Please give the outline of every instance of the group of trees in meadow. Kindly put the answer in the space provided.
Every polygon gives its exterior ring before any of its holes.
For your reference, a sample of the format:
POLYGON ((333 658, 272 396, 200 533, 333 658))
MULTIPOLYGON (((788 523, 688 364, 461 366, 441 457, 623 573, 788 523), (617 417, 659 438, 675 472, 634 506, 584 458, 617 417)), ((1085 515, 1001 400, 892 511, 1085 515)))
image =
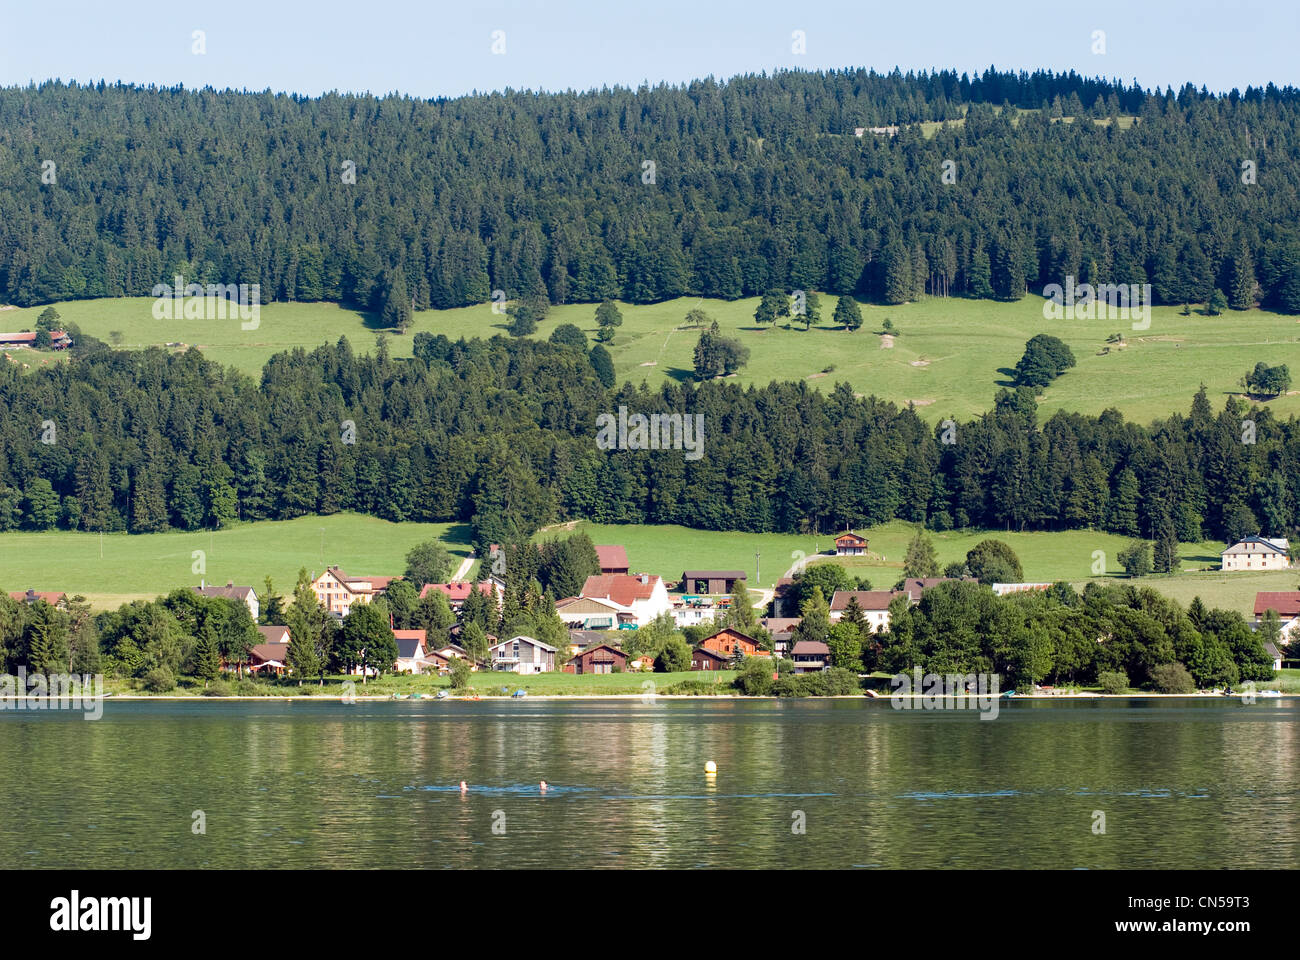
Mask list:
MULTIPOLYGON (((648 303, 688 294, 729 299, 811 289, 896 303, 929 295, 1014 299, 1049 282, 1152 283, 1157 301, 1300 310, 1300 172, 1287 153, 1300 125, 1300 92, 1270 86, 1217 96, 1194 88, 1153 90, 1065 73, 990 70, 980 74, 791 71, 632 89, 547 93, 512 91, 434 100, 330 94, 321 96, 52 82, 0 91, 0 297, 19 306, 87 297, 143 296, 178 274, 195 283, 258 283, 263 301, 331 300, 372 310, 389 325, 404 330, 413 309, 487 303, 498 289, 511 301, 648 303), (857 127, 898 126, 897 135, 854 134, 857 127), (926 136, 922 122, 959 121, 926 136)), ((538 319, 530 307, 508 319, 520 331, 538 319)))
POLYGON ((94 351, 75 361, 23 374, 10 363, 0 371, 0 529, 189 530, 350 510, 394 520, 471 523, 475 545, 523 543, 545 523, 580 518, 602 523, 669 523, 711 530, 825 532, 901 519, 934 529, 983 528, 1018 530, 1098 529, 1150 540, 1236 539, 1246 534, 1295 535, 1300 501, 1300 423, 1229 397, 1216 415, 1203 388, 1188 410, 1141 427, 1111 409, 1097 416, 1059 412, 1041 423, 1032 387, 999 391, 991 411, 965 422, 928 426, 913 409, 854 393, 846 383, 822 393, 801 382, 742 387, 725 381, 608 387, 592 352, 530 339, 452 340, 424 335, 414 360, 355 354, 347 343, 277 354, 258 380, 208 361, 197 351, 94 351), (688 461, 679 451, 598 449, 596 418, 622 406, 643 414, 683 412, 704 416, 702 457, 688 461))

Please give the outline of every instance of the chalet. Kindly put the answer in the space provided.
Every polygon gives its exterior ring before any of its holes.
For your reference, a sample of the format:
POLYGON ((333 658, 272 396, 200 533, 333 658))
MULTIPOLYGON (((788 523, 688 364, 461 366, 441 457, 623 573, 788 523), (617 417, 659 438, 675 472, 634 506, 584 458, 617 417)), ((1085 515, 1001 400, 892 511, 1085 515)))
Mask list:
POLYGON ((254 621, 258 620, 260 607, 258 598, 253 587, 249 586, 238 586, 230 582, 223 586, 207 586, 202 580, 200 585, 192 588, 198 594, 207 597, 231 599, 246 604, 254 621))
POLYGON ((493 645, 490 649, 490 656, 493 670, 498 671, 530 674, 554 671, 556 648, 530 637, 519 635, 493 645))
MULTIPOLYGON (((14 333, 0 333, 0 348, 35 348, 36 332, 32 331, 14 333)), ((65 331, 50 331, 51 349, 58 350, 66 349, 73 345, 73 341, 65 331)))
POLYGON ((319 603, 330 613, 338 618, 345 617, 354 603, 369 603, 386 589, 394 577, 368 577, 348 575, 337 566, 332 566, 312 581, 311 587, 319 603))
POLYGON ((798 674, 823 671, 829 664, 829 647, 824 641, 804 640, 795 643, 791 652, 791 659, 794 665, 794 672, 798 674))
POLYGON ((1276 611, 1281 622, 1280 642, 1284 645, 1291 644, 1300 639, 1300 591, 1263 591, 1256 594, 1254 609, 1254 626, 1257 630, 1264 615, 1269 610, 1276 611))
POLYGON ((264 638, 264 643, 271 644, 288 644, 291 640, 291 636, 287 626, 277 626, 273 625, 263 626, 259 625, 257 628, 264 638))
POLYGON ((427 647, 427 635, 425 630, 404 630, 392 629, 398 648, 398 655, 394 668, 397 673, 423 674, 429 668, 437 669, 439 662, 428 655, 427 647))
POLYGON ((477 583, 462 581, 448 583, 426 584, 422 587, 419 596, 421 600, 434 591, 444 593, 453 612, 459 613, 465 600, 474 589, 478 589, 482 594, 493 597, 499 609, 503 604, 504 592, 501 582, 493 578, 477 583))
POLYGON ((67 594, 62 592, 40 592, 29 589, 24 592, 12 592, 8 595, 13 600, 30 605, 42 600, 54 607, 61 609, 66 609, 67 603, 67 594))
POLYGON ((630 570, 626 549, 620 545, 595 545, 600 570, 601 574, 628 574, 630 570))
POLYGON ((697 647, 692 650, 691 670, 695 671, 710 670, 724 670, 728 668, 731 661, 731 657, 703 647, 697 647))
POLYGON ((834 539, 835 547, 837 556, 860 556, 866 554, 868 549, 868 539, 854 533, 847 531, 834 539))
POLYGON ((903 591, 896 592, 888 591, 835 591, 831 599, 829 618, 832 624, 841 620, 852 598, 856 599, 871 633, 882 633, 888 630, 890 620, 889 613, 889 604, 895 596, 905 595, 903 591))
POLYGON ((687 593, 706 594, 730 594, 734 590, 736 582, 747 579, 743 570, 687 570, 683 572, 681 581, 683 591, 687 593))
MULTIPOLYGON (((574 656, 572 662, 572 672, 576 674, 607 674, 626 670, 628 657, 623 651, 607 643, 600 643, 584 649, 574 656)), ((570 666, 566 664, 566 673, 570 666)))
POLYGON ((727 627, 701 640, 699 646, 724 655, 733 660, 738 652, 744 656, 769 655, 767 651, 763 650, 755 640, 742 632, 731 627, 727 627))
POLYGON ((1285 538, 1253 536, 1245 538, 1226 549, 1221 556, 1221 567, 1223 571, 1286 569, 1290 567, 1289 541, 1285 538))
POLYGON ((773 640, 773 649, 776 656, 781 657, 785 656, 789 651, 794 629, 802 620, 798 617, 770 617, 760 620, 760 624, 769 632, 773 640))
POLYGON ((647 625, 658 616, 671 611, 671 605, 665 585, 660 577, 646 574, 627 575, 607 574, 588 577, 580 594, 580 599, 597 600, 615 609, 619 627, 633 628, 647 625))
MULTIPOLYGON (((576 629, 584 631, 616 629, 620 623, 621 607, 614 603, 588 597, 574 597, 556 601, 556 612, 570 630, 576 629)), ((626 617, 629 622, 634 618, 630 612, 626 612, 626 617)))
POLYGON ((252 647, 248 663, 249 673, 261 673, 282 676, 289 670, 287 656, 290 644, 284 643, 262 643, 252 647))
MULTIPOLYGON (((464 659, 470 664, 471 672, 476 672, 481 665, 469 653, 455 643, 449 643, 428 652, 428 656, 439 664, 439 673, 449 667, 452 660, 457 659, 464 659)), ((488 639, 491 644, 496 638, 489 635, 488 639)))

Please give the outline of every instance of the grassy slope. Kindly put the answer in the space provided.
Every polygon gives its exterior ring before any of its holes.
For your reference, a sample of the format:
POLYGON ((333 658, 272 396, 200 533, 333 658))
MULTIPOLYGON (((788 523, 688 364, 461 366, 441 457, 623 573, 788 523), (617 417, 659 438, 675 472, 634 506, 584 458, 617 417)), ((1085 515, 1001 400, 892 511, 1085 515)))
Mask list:
MULTIPOLYGON (((805 378, 821 390, 845 380, 858 392, 901 402, 914 401, 927 420, 964 419, 985 411, 1033 334, 1050 331, 1069 342, 1079 365, 1056 382, 1041 399, 1044 416, 1059 409, 1095 414, 1110 406, 1143 423, 1174 411, 1185 412, 1196 389, 1204 381, 1216 409, 1258 360, 1300 367, 1300 320, 1261 311, 1182 317, 1176 308, 1156 308, 1149 330, 1134 332, 1122 321, 1044 320, 1041 299, 1029 297, 1017 303, 930 298, 902 306, 863 305, 865 327, 852 334, 823 325, 812 330, 758 327, 753 320, 754 298, 732 302, 682 299, 646 306, 623 305, 624 322, 611 349, 620 379, 654 385, 688 376, 697 331, 674 329, 697 302, 752 350, 751 363, 735 379, 742 384, 805 378), (1124 332, 1129 346, 1098 357, 1107 334, 1124 332), (878 331, 887 316, 900 332, 891 349, 884 349, 878 331)), ((263 308, 257 331, 241 331, 238 321, 154 321, 147 298, 78 301, 57 306, 61 314, 106 341, 111 330, 121 330, 125 347, 179 341, 200 345, 211 358, 255 374, 272 353, 297 345, 312 347, 346 335, 360 350, 370 350, 378 327, 363 314, 330 304, 274 304, 263 308)), ((413 333, 423 330, 455 337, 503 334, 506 319, 481 306, 418 313, 408 335, 389 338, 393 356, 409 355, 413 333)), ((545 337, 560 323, 574 322, 594 338, 594 308, 590 305, 555 306, 536 336, 545 337)), ((32 327, 41 307, 0 312, 0 328, 32 327)), ((1280 417, 1300 413, 1299 391, 1268 403, 1280 417)), ((822 297, 824 316, 832 314, 834 298, 822 297)))
POLYGON ((112 607, 126 600, 155 596, 205 579, 210 583, 234 582, 254 585, 261 592, 264 576, 271 575, 278 593, 291 593, 300 567, 319 573, 327 565, 339 565, 352 574, 397 575, 403 571, 405 554, 415 543, 434 538, 442 539, 457 561, 468 553, 467 528, 454 524, 393 523, 352 514, 238 525, 227 530, 136 535, 104 534, 101 560, 99 534, 58 531, 40 533, 18 532, 0 534, 0 588, 9 591, 31 589, 83 593, 98 607, 112 607), (206 572, 201 575, 192 572, 192 551, 205 552, 206 572))

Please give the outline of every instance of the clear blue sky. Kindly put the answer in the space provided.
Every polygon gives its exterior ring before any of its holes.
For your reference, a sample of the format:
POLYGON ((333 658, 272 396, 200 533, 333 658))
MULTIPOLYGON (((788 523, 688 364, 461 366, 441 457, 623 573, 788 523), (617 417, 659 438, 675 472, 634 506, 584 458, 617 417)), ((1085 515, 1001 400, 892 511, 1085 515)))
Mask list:
POLYGON ((1059 0, 864 0, 840 2, 749 0, 460 0, 355 0, 186 2, 182 0, 5 0, 0 5, 0 84, 13 85, 53 78, 264 89, 315 95, 328 90, 408 93, 417 97, 453 96, 475 90, 592 88, 796 68, 870 67, 879 71, 944 67, 973 72, 994 64, 1003 69, 1049 68, 1176 88, 1187 80, 1216 92, 1271 82, 1300 86, 1300 4, 1293 0, 1098 0, 1061 10, 1059 0), (194 30, 206 32, 206 54, 191 53, 194 30), (792 53, 792 33, 800 29, 806 37, 806 54, 792 53), (1094 30, 1105 31, 1106 53, 1092 53, 1094 30), (505 54, 492 54, 492 32, 505 33, 505 54))

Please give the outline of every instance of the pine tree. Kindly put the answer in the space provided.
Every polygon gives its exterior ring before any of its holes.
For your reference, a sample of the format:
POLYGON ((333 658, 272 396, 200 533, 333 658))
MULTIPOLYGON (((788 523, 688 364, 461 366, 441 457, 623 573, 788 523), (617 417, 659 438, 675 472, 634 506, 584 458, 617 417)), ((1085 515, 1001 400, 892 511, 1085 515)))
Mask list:
POLYGON ((397 329, 400 332, 405 332, 409 326, 412 316, 410 295, 408 290, 404 271, 400 265, 391 271, 386 286, 382 317, 385 326, 397 329))
POLYGON ((919 528, 907 549, 904 567, 904 577, 909 578, 924 578, 937 577, 939 573, 937 554, 932 540, 926 536, 923 529, 919 528))
POLYGON ((851 296, 842 296, 838 298, 833 317, 835 323, 842 326, 848 331, 856 331, 863 325, 862 313, 856 299, 851 296))

